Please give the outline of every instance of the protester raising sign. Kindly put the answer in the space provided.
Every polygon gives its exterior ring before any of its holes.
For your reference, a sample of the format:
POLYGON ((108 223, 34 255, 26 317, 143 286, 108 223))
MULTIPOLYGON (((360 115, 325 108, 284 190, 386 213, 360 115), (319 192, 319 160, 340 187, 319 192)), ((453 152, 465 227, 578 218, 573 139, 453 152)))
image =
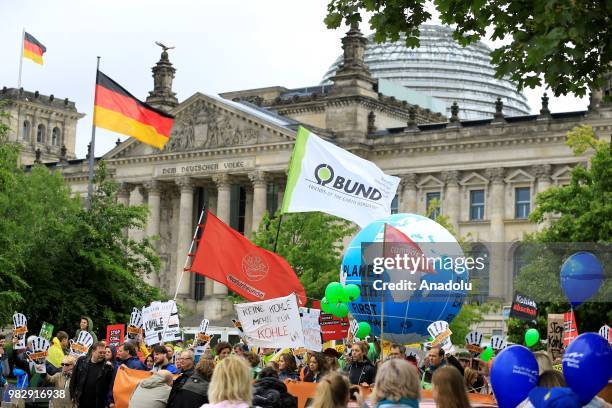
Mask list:
POLYGON ((178 312, 175 302, 171 300, 166 302, 155 301, 148 307, 143 308, 142 315, 144 331, 145 331, 145 341, 146 345, 152 345, 164 342, 176 341, 181 339, 178 312))
POLYGON ((234 305, 246 339, 249 345, 257 347, 274 348, 299 347, 304 345, 304 336, 296 296, 293 294, 288 296, 264 301, 239 304, 234 305))
POLYGON ((514 299, 511 308, 510 313, 510 317, 517 318, 523 320, 531 321, 536 319, 537 311, 537 303, 533 300, 515 291, 514 299))

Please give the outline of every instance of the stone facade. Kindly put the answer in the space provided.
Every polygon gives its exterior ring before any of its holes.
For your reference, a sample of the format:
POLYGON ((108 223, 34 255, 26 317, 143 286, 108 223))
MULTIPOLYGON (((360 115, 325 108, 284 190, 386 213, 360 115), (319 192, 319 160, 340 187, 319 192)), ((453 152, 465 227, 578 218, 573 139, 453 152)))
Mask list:
POLYGON ((3 108, 9 115, 8 124, 11 130, 7 140, 20 143, 22 147, 20 159, 22 164, 29 165, 36 161, 41 162, 66 161, 75 158, 76 130, 77 121, 86 115, 77 112, 74 102, 64 99, 55 98, 54 95, 41 95, 38 91, 31 92, 20 89, 3 87, 0 91, 0 103, 7 103, 3 108))
MULTIPOLYGON (((481 289, 481 300, 492 299, 511 300, 513 275, 521 260, 515 259, 523 236, 542 227, 530 223, 526 217, 534 205, 535 195, 551 186, 567 184, 572 167, 588 164, 588 156, 575 157, 564 142, 567 131, 580 124, 591 125, 599 137, 606 137, 612 130, 612 109, 603 101, 589 111, 551 114, 545 97, 540 115, 504 117, 502 103, 498 103, 495 117, 487 120, 459 121, 455 113, 449 120, 415 106, 386 98, 375 91, 376 84, 359 61, 360 33, 353 27, 344 42, 345 55, 351 66, 338 72, 337 82, 328 89, 316 87, 300 96, 288 97, 291 91, 281 87, 227 93, 219 97, 197 93, 170 109, 173 94, 166 89, 167 100, 155 100, 159 107, 169 110, 176 118, 170 141, 162 152, 131 139, 121 143, 103 157, 121 187, 117 200, 126 205, 148 205, 151 216, 145 231, 127 231, 136 239, 143 234, 160 237, 156 244, 162 260, 162 272, 149 280, 170 295, 175 293, 188 309, 216 320, 230 317, 233 311, 227 299, 227 288, 217 283, 182 271, 201 209, 206 208, 248 237, 256 230, 265 212, 276 209, 281 203, 288 166, 298 126, 303 124, 329 140, 375 163, 387 173, 399 176, 402 180, 395 205, 397 211, 425 213, 429 203, 438 198, 441 212, 449 217, 459 234, 482 244, 480 250, 495 260, 484 278, 485 285, 481 289)), ((75 161, 61 170, 76 194, 87 192, 87 162, 75 161)))

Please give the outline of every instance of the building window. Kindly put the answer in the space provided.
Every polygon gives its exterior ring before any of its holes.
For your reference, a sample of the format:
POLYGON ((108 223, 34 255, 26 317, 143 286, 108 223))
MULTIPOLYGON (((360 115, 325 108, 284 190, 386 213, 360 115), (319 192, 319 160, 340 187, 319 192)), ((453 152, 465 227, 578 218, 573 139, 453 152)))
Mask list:
POLYGON ((271 217, 276 213, 278 207, 278 186, 274 183, 267 183, 267 187, 266 208, 271 217))
POLYGON ((61 132, 59 128, 58 127, 54 127, 52 133, 52 143, 50 143, 54 146, 58 146, 61 134, 61 132))
POLYGON ((201 275, 197 274, 193 274, 195 275, 194 288, 194 300, 199 301, 205 298, 205 277, 201 275))
POLYGON ((483 220, 484 218, 485 203, 484 202, 485 197, 484 190, 471 190, 470 193, 470 220, 483 220))
POLYGON ((530 187, 521 187, 515 189, 515 218, 520 219, 527 219, 530 212, 530 187))
POLYGON ((391 214, 397 214, 399 209, 398 208, 398 195, 396 194, 393 199, 391 205, 391 214))
POLYGON ((440 192, 427 192, 426 195, 426 212, 430 218, 435 220, 440 214, 440 199, 441 195, 440 192))
POLYGON ((43 124, 39 124, 37 130, 37 137, 36 139, 37 143, 44 143, 45 135, 45 127, 43 124))
POLYGON ((471 256, 474 260, 479 260, 483 267, 482 268, 474 267, 470 270, 470 278, 473 284, 474 290, 473 288, 472 297, 478 304, 482 304, 487 301, 489 294, 489 278, 490 274, 489 265, 489 253, 486 247, 481 244, 477 244, 472 247, 471 256))
POLYGON ((517 277, 520 272, 522 268, 528 264, 528 260, 526 248, 524 245, 519 244, 515 249, 513 255, 513 279, 517 277))
POLYGON ((28 141, 30 140, 30 130, 31 126, 29 120, 28 122, 27 120, 23 122, 22 133, 22 139, 28 141))
POLYGON ((229 225, 241 234, 245 234, 246 201, 246 192, 245 188, 239 185, 232 185, 231 190, 230 222, 229 225))

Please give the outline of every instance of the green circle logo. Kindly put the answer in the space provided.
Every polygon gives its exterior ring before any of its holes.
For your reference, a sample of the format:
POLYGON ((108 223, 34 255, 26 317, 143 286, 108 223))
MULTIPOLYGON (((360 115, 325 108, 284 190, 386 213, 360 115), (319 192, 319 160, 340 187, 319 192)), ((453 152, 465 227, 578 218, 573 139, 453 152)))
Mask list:
POLYGON ((323 181, 325 181, 331 178, 331 172, 328 167, 324 167, 320 169, 319 168, 318 174, 319 178, 323 181))
POLYGON ((327 164, 320 164, 315 168, 314 175, 318 185, 324 185, 331 182, 334 176, 334 172, 332 167, 327 164))

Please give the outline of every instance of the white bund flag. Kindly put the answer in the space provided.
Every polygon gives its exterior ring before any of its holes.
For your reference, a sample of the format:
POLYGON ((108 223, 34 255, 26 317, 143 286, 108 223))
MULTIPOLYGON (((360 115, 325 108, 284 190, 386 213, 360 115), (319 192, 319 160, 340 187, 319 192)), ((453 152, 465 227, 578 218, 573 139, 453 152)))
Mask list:
POLYGON ((374 164, 322 139, 301 126, 297 133, 297 138, 292 155, 282 209, 282 213, 320 211, 352 221, 362 228, 371 222, 391 215, 391 204, 401 179, 386 174, 374 164))

